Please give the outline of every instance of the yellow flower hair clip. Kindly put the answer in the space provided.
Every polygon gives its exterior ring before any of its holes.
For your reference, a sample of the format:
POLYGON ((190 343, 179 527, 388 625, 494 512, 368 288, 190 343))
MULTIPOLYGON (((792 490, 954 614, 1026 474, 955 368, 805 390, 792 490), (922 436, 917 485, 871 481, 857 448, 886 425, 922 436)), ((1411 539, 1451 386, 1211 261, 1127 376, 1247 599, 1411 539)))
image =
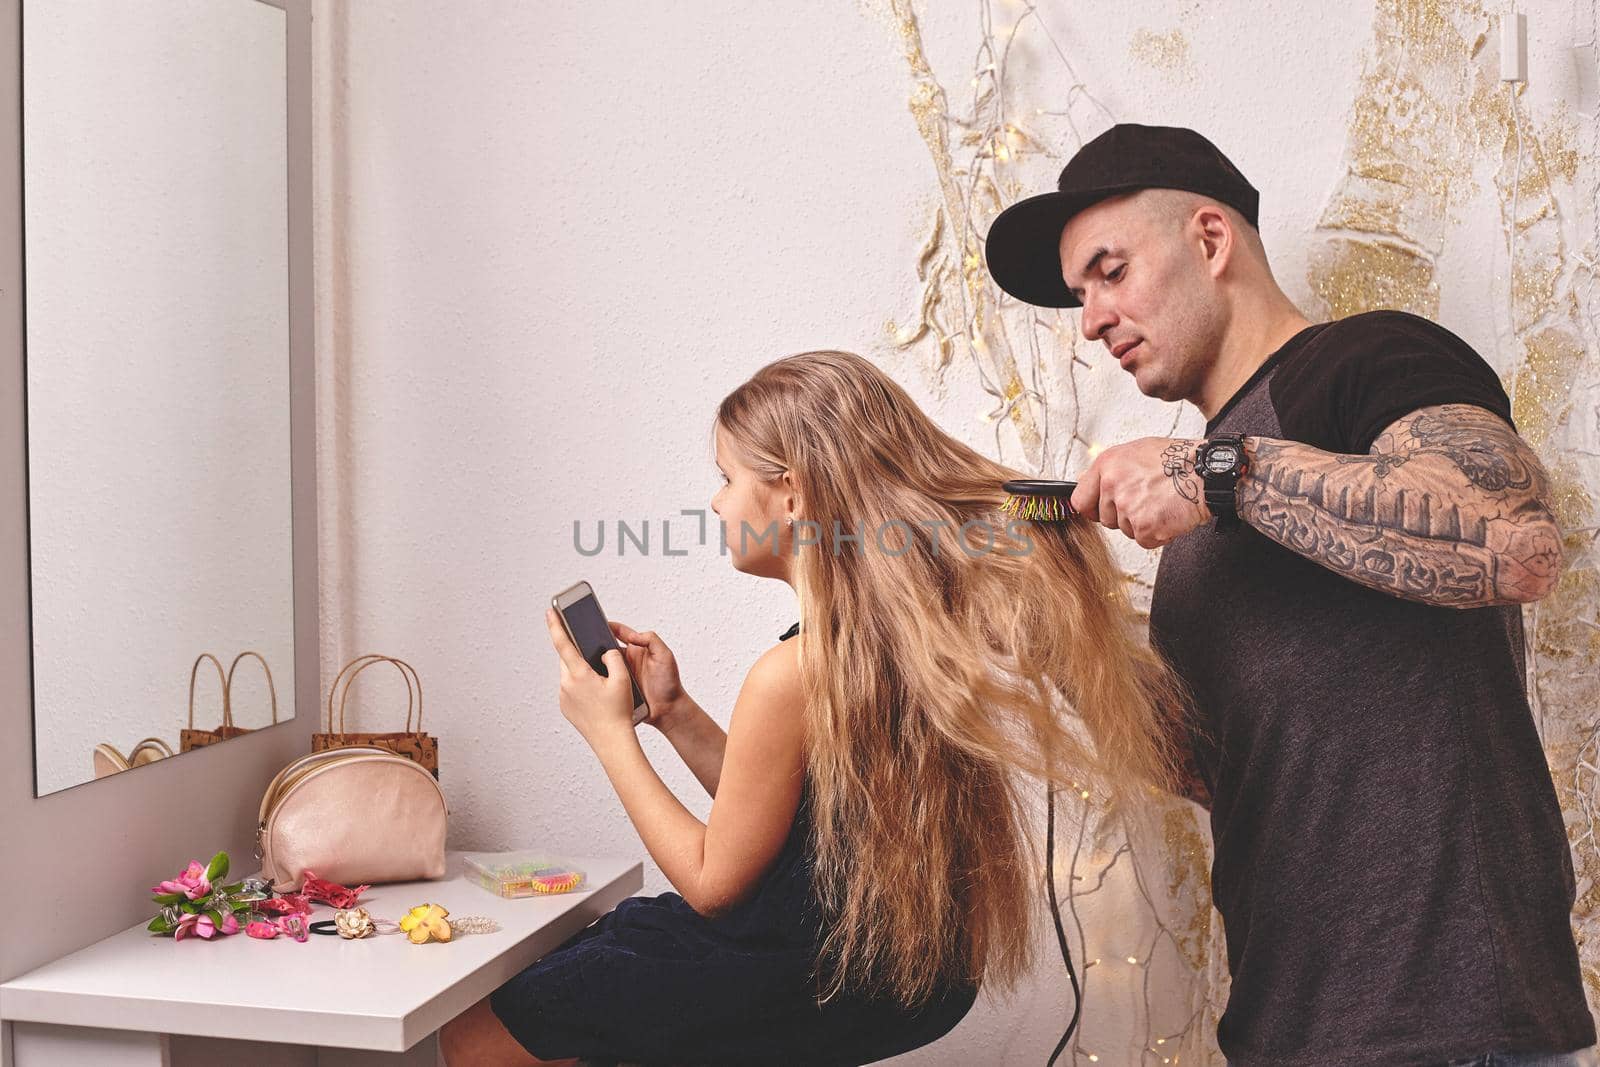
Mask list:
POLYGON ((414 944, 422 944, 432 939, 442 942, 451 941, 452 929, 446 918, 448 911, 440 905, 428 903, 412 908, 408 914, 399 921, 400 929, 407 933, 408 939, 414 944))

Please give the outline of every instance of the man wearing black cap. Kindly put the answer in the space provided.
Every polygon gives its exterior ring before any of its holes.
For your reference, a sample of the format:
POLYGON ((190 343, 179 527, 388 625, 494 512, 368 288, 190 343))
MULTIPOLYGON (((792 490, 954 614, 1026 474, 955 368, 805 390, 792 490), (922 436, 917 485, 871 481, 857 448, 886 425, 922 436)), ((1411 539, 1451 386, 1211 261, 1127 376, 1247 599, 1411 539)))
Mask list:
POLYGON ((1151 606, 1151 638, 1195 693, 1201 727, 1187 739, 1193 799, 1209 807, 1215 847, 1211 893, 1224 922, 1232 986, 1216 1037, 1230 1065, 1600 1064, 1569 922, 1576 884, 1561 812, 1526 695, 1521 606, 1547 595, 1563 570, 1561 532, 1551 513, 1547 475, 1512 423, 1509 402, 1494 371, 1454 333, 1414 315, 1386 310, 1310 324, 1274 281, 1257 231, 1258 193, 1217 147, 1191 130, 1122 124, 1084 145, 1061 173, 1058 191, 1018 202, 995 220, 985 249, 993 278, 1011 296, 1045 307, 1080 307, 1083 336, 1101 340, 1145 395, 1194 404, 1207 419, 1205 441, 1146 438, 1103 450, 1080 476, 1072 507, 1150 548, 1164 546, 1151 606))

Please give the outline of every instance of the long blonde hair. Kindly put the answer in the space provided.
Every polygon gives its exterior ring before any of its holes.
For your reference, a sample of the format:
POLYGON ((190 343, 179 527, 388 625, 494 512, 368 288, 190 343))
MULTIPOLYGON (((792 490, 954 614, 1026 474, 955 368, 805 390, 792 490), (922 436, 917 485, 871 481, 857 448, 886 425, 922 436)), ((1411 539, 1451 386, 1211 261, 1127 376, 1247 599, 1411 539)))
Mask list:
POLYGON ((845 987, 917 1006, 950 974, 1010 990, 1031 965, 1043 868, 1029 825, 1037 781, 1093 787, 1110 810, 1129 811, 1178 784, 1175 740, 1189 720, 1181 685, 1145 644, 1100 528, 1086 519, 1025 525, 1002 512, 1002 481, 1028 476, 992 461, 941 431, 894 381, 862 357, 837 350, 791 355, 763 367, 719 405, 715 427, 766 482, 790 472, 802 517, 817 526, 795 557, 818 896, 827 919, 819 969, 824 1000, 845 987), (859 545, 833 536, 864 533, 859 545))

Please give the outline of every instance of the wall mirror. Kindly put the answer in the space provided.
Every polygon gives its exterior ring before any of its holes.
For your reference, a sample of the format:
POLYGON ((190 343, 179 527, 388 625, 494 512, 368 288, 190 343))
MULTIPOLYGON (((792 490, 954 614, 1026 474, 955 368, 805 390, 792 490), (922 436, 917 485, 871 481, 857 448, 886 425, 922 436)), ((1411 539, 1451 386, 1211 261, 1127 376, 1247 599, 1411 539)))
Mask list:
POLYGON ((22 6, 22 110, 26 409, 36 796, 41 796, 284 722, 295 715, 294 557, 291 530, 291 427, 285 10, 265 0, 24 0, 22 6))

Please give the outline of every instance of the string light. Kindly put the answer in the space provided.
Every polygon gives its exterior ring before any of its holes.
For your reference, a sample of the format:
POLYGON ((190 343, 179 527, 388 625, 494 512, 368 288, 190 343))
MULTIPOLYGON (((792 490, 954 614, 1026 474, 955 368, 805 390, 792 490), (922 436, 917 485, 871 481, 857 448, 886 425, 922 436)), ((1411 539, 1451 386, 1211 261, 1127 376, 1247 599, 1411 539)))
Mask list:
MULTIPOLYGON (((967 356, 979 386, 994 402, 977 414, 978 424, 993 428, 995 456, 1010 450, 1001 432, 1010 426, 1023 452, 1022 466, 1048 478, 1080 468, 1105 448, 1083 437, 1078 374, 1094 370, 1078 349, 1083 340, 1072 318, 1062 311, 1047 313, 1012 300, 996 287, 983 266, 981 241, 993 216, 1026 188, 1013 171, 1083 144, 1088 120, 1107 126, 1117 119, 1089 90, 1032 2, 1023 1, 1003 32, 995 30, 989 0, 979 0, 980 41, 967 87, 972 91, 959 112, 953 109, 925 54, 912 0, 890 0, 913 80, 910 104, 935 165, 941 200, 917 259, 917 276, 923 287, 916 323, 894 331, 894 343, 904 349, 930 336, 937 340, 940 371, 959 353, 967 356), (1053 89, 1065 84, 1062 110, 1032 108, 1020 113, 1008 93, 1007 59, 1020 33, 1040 34, 1065 73, 1049 79, 1053 89), (1035 120, 1064 120, 1071 137, 1038 137, 1017 117, 1025 112, 1035 120), (1043 383, 1052 382, 1063 403, 1052 402, 1043 383)), ((1089 789, 1077 781, 1071 784, 1085 806, 1071 857, 1064 913, 1077 937, 1077 958, 1088 956, 1078 904, 1103 886, 1110 871, 1133 846, 1124 844, 1088 874, 1078 872, 1086 860, 1084 830, 1093 808, 1089 789)), ((1090 997, 1088 975, 1102 962, 1098 956, 1085 965, 1080 996, 1090 997)), ((1073 1055, 1082 1057, 1081 1032, 1074 1032, 1073 1055)), ((1155 904, 1140 885, 1146 905, 1155 913, 1155 904)), ((1137 970, 1146 971, 1135 955, 1127 957, 1137 970)), ((1149 982, 1142 982, 1149 1016, 1149 982)), ((1135 575, 1135 582, 1148 589, 1150 581, 1135 575)))

